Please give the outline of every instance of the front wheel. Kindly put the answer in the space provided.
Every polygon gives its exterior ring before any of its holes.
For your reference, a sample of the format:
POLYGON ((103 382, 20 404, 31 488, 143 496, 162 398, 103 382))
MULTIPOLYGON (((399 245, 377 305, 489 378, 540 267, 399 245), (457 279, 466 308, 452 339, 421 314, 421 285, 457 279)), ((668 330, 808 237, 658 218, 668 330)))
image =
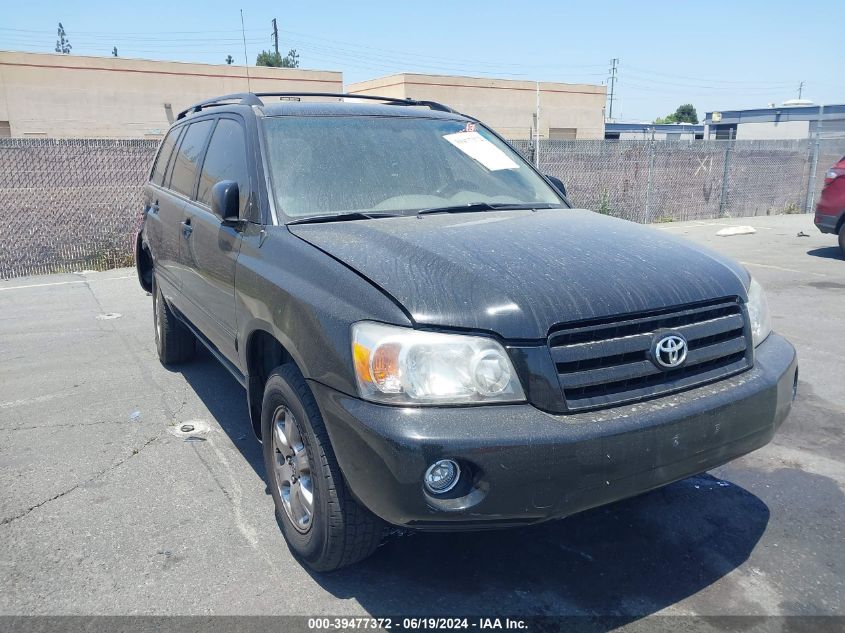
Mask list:
POLYGON ((347 489, 335 457, 318 407, 309 387, 295 365, 288 363, 272 372, 266 383, 262 406, 262 432, 264 459, 268 482, 285 539, 294 554, 315 571, 332 571, 352 564, 370 556, 380 543, 385 529, 382 521, 354 500, 347 489))

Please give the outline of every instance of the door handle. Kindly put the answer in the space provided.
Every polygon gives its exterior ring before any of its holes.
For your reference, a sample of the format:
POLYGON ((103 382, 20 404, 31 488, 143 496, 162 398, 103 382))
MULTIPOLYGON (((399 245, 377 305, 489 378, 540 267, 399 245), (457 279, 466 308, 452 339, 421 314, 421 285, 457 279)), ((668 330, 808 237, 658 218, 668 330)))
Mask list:
POLYGON ((182 231, 183 235, 186 239, 190 237, 192 232, 191 219, 187 218, 182 224, 182 231))

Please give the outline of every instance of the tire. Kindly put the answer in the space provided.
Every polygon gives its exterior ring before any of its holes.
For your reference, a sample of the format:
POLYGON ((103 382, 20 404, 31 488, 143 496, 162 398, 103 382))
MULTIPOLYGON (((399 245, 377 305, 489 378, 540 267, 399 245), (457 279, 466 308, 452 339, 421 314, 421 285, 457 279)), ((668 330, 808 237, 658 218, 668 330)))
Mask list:
POLYGON ((385 532, 383 522, 353 499, 343 479, 318 407, 314 397, 297 367, 290 362, 273 371, 266 382, 261 414, 264 461, 269 485, 283 534, 294 555, 312 569, 319 572, 332 571, 355 563, 371 555, 379 545, 385 532), (310 517, 308 499, 310 495, 310 517))
POLYGON ((195 353, 196 341, 192 332, 182 323, 177 319, 163 298, 153 273, 152 284, 153 312, 156 348, 160 361, 165 365, 169 365, 181 363, 191 359, 195 353))
POLYGON ((838 240, 840 251, 840 253, 844 259, 845 257, 845 222, 840 228, 838 235, 838 240))

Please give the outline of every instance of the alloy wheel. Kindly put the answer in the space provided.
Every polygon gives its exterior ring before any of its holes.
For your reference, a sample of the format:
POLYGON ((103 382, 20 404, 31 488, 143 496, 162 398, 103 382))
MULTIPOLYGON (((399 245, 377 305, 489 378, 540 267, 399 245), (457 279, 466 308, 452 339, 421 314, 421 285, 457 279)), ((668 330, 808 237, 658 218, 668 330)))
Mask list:
POLYGON ((281 406, 274 412, 272 431, 272 444, 276 484, 285 511, 292 525, 301 533, 306 533, 311 527, 314 509, 314 497, 311 467, 298 423, 293 413, 285 406, 281 406))

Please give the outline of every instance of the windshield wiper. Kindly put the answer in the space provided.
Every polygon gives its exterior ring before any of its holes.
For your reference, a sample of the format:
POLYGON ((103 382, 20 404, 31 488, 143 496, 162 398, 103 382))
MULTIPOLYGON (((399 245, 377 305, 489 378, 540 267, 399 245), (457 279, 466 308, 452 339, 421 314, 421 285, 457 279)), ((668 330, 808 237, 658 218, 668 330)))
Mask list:
POLYGON ((422 209, 417 212, 418 216, 427 214, 477 212, 482 211, 505 210, 541 209, 556 208, 564 208, 563 205, 548 203, 498 203, 476 202, 461 205, 457 205, 438 207, 434 207, 422 209))
POLYGON ((299 224, 327 222, 370 219, 375 219, 389 217, 396 217, 400 214, 375 212, 376 213, 350 212, 345 213, 318 215, 295 219, 285 223, 289 225, 299 224))

